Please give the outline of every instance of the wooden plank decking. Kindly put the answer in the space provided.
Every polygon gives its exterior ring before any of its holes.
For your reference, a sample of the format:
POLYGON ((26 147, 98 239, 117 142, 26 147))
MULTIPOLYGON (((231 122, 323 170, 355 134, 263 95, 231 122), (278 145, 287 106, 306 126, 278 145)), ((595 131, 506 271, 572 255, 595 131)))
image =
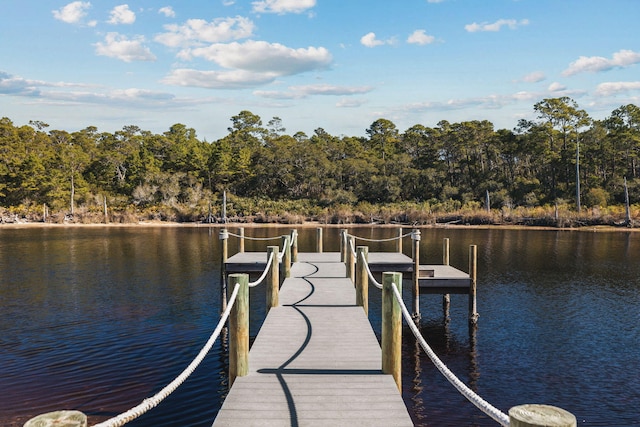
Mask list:
MULTIPOLYGON (((270 310, 249 354, 249 375, 237 378, 214 422, 214 426, 408 426, 413 425, 393 378, 381 372, 381 350, 370 324, 362 308, 355 305, 355 291, 352 282, 346 278, 345 264, 339 263, 339 254, 300 254, 297 263, 293 264, 291 277, 285 280, 280 291, 280 305, 270 310)), ((248 272, 246 263, 241 271, 248 272)))

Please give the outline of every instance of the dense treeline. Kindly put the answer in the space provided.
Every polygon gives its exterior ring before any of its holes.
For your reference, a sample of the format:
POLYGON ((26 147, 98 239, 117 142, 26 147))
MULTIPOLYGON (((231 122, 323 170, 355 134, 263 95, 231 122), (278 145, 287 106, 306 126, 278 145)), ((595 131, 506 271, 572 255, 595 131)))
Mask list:
POLYGON ((100 211, 105 200, 111 209, 121 212, 172 212, 167 219, 198 220, 208 215, 210 202, 219 207, 220 194, 225 190, 237 198, 235 214, 255 215, 256 206, 241 205, 239 200, 276 201, 320 209, 361 204, 377 205, 410 202, 426 209, 448 211, 484 206, 488 199, 492 209, 565 205, 579 212, 581 208, 625 203, 624 180, 628 182, 631 204, 640 202, 640 108, 632 104, 618 107, 604 121, 593 120, 570 97, 544 99, 533 106, 538 118, 532 121, 521 120, 513 130, 495 130, 491 121, 439 122, 434 128, 418 124, 402 132, 388 119, 377 119, 366 131, 366 137, 334 136, 319 128, 310 136, 303 133, 288 134, 277 116, 264 125, 260 117, 246 110, 233 117, 226 136, 212 143, 198 139, 195 130, 178 123, 162 134, 155 134, 130 125, 114 133, 100 132, 94 126, 72 133, 61 130, 48 130, 48 124, 37 121, 17 127, 7 118, 0 119, 0 206, 25 214, 47 206, 54 212, 100 211))

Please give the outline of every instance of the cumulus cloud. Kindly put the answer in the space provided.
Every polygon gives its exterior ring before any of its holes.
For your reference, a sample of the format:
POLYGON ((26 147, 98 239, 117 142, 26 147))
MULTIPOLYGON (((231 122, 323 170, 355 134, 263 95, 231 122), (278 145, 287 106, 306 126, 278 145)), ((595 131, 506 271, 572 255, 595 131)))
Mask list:
POLYGON ((172 24, 164 26, 166 32, 158 35, 153 39, 157 42, 170 47, 182 47, 197 46, 207 43, 216 43, 247 38, 251 36, 255 28, 253 22, 249 19, 238 16, 237 17, 221 18, 216 19, 210 22, 200 19, 193 19, 187 20, 183 25, 172 24))
POLYGON ((316 0, 262 0, 252 2, 253 11, 257 13, 274 13, 278 14, 295 13, 302 13, 316 6, 316 0))
POLYGON ((523 77, 522 81, 529 83, 536 83, 542 81, 546 79, 544 72, 540 71, 535 71, 533 72, 528 74, 523 77))
MULTIPOLYGON (((83 22, 83 18, 87 15, 87 11, 91 6, 91 2, 75 1, 68 4, 57 10, 52 11, 54 18, 60 21, 71 24, 80 24, 83 22)), ((96 26, 96 21, 92 21, 87 24, 91 26, 96 26)))
POLYGON ((413 44, 424 45, 433 43, 435 40, 435 36, 427 35, 425 30, 416 30, 407 38, 407 43, 413 44))
POLYGON ((122 4, 124 5, 119 5, 113 8, 110 13, 110 18, 107 22, 110 24, 118 25, 119 24, 132 24, 136 21, 136 16, 134 12, 130 10, 128 4, 122 4))
POLYGON ((568 76, 574 75, 583 72, 598 72, 607 71, 616 68, 625 68, 635 64, 640 63, 640 52, 635 52, 631 50, 621 50, 613 54, 612 58, 610 59, 604 57, 596 56, 589 57, 581 56, 575 61, 571 63, 567 69, 562 72, 563 75, 568 76))
POLYGON ((176 16, 175 12, 171 6, 165 6, 167 7, 163 7, 158 10, 158 13, 162 14, 166 17, 171 18, 176 16))
POLYGON ((554 82, 550 84, 548 88, 548 91, 553 92, 563 91, 566 90, 566 86, 563 85, 558 82, 554 82))
POLYGON ((596 94, 600 96, 607 96, 636 91, 640 91, 640 81, 636 81, 632 82, 606 82, 599 84, 596 90, 596 94))
POLYGON ((126 62, 139 61, 154 61, 156 58, 149 48, 144 45, 145 37, 139 36, 133 39, 128 39, 127 37, 114 32, 110 32, 105 37, 104 43, 100 42, 95 44, 97 55, 105 56, 119 59, 126 62))
POLYGON ((529 23, 528 19, 517 20, 513 19, 500 19, 495 22, 491 23, 484 22, 482 23, 476 23, 468 24, 464 27, 467 32, 495 32, 499 31, 504 27, 514 30, 519 27, 528 25, 529 23))
POLYGON ((194 57, 199 57, 215 63, 226 69, 238 69, 261 73, 274 73, 281 76, 286 75, 291 75, 313 70, 326 68, 330 65, 332 58, 328 50, 322 47, 313 47, 294 49, 278 43, 270 43, 263 41, 256 41, 250 40, 243 43, 213 44, 206 47, 191 49, 190 54, 194 57))
POLYGON ((170 72, 162 81, 162 83, 170 85, 196 87, 215 89, 231 89, 248 88, 271 82, 279 76, 275 73, 259 73, 242 70, 220 71, 205 71, 190 69, 177 69, 170 72))
POLYGON ((362 45, 371 48, 382 45, 389 45, 394 43, 394 39, 381 40, 377 38, 376 34, 374 32, 370 32, 365 35, 361 37, 360 41, 362 45))

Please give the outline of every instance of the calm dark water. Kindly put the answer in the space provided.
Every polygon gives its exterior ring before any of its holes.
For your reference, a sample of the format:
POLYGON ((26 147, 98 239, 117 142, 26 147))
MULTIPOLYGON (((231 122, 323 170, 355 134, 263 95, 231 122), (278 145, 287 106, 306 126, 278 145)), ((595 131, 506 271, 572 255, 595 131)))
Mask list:
MULTIPOLYGON (((93 424, 133 407, 165 386, 189 364, 216 325, 219 311, 220 261, 218 230, 206 227, 174 228, 97 228, 0 229, 0 426, 18 426, 37 414, 60 409, 76 409, 86 413, 93 424)), ((579 425, 640 426, 640 233, 514 230, 422 229, 421 263, 440 263, 443 237, 451 239, 451 264, 467 271, 468 245, 477 243, 479 256, 478 307, 480 318, 477 330, 467 328, 467 297, 453 295, 449 321, 443 318, 441 296, 421 296, 422 331, 436 352, 465 383, 502 411, 522 403, 544 403, 559 406, 575 414, 579 425)), ((492 426, 496 424, 459 395, 432 365, 406 329, 404 342, 403 395, 417 426, 492 426)), ((226 393, 225 339, 220 340, 190 378, 164 402, 128 426, 206 426, 212 423, 226 393)), ((257 333, 264 315, 264 290, 252 289, 251 334, 257 333)), ((395 236, 395 231, 387 229, 354 228, 352 234, 377 238, 395 236)), ((315 229, 300 230, 300 251, 314 250, 315 229)), ((370 320, 379 334, 379 295, 371 289, 370 320)), ((289 229, 246 228, 247 236, 263 237, 284 234, 289 229)), ((325 229, 325 251, 337 250, 338 229, 325 229)), ((261 250, 266 243, 247 243, 247 250, 261 250)), ((369 244, 371 250, 393 250, 391 246, 369 244)), ((405 253, 410 252, 410 241, 405 239, 405 253)))

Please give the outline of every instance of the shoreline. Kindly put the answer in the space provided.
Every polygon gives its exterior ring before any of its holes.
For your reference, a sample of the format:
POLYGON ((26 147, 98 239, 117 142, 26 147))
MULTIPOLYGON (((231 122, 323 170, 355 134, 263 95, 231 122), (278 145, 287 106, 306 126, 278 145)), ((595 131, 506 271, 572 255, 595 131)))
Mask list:
POLYGON ((502 224, 431 224, 414 226, 402 224, 365 224, 359 223, 355 224, 329 224, 312 221, 307 221, 300 224, 264 223, 242 223, 238 222, 218 223, 184 222, 156 221, 141 221, 126 223, 74 223, 70 222, 64 223, 24 222, 0 223, 0 229, 43 228, 100 228, 104 227, 123 228, 151 228, 155 227, 162 228, 256 228, 367 228, 377 227, 381 228, 432 229, 454 229, 497 230, 501 229, 514 230, 557 231, 580 232, 639 232, 640 228, 604 225, 573 227, 561 227, 502 224))

